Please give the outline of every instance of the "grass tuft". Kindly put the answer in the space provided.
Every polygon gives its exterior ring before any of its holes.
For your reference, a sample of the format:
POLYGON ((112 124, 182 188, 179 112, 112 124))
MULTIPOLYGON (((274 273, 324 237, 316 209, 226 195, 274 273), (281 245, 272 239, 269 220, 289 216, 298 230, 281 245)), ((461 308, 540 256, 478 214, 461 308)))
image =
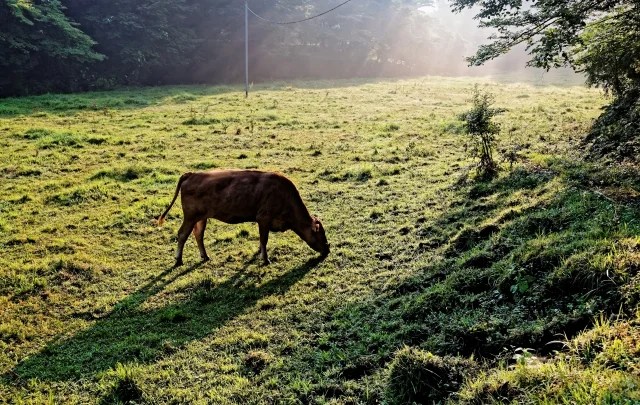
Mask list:
POLYGON ((473 361, 451 357, 440 357, 415 348, 405 347, 395 354, 390 366, 388 387, 386 395, 389 403, 396 404, 419 403, 440 403, 446 400, 457 391, 464 380, 477 372, 478 367, 473 361))
POLYGON ((126 365, 118 363, 113 371, 110 373, 114 381, 111 383, 112 387, 109 393, 103 397, 101 403, 106 404, 118 403, 125 404, 133 404, 142 403, 144 399, 144 394, 137 382, 139 371, 136 366, 126 365))

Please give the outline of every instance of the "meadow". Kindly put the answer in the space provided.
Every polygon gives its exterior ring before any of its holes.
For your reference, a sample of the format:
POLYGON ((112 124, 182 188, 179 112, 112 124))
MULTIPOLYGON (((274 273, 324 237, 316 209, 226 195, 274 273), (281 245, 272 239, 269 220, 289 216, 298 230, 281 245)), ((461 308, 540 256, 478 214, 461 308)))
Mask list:
POLYGON ((255 86, 247 100, 239 87, 181 86, 0 99, 0 403, 274 403, 309 404, 469 402, 619 402, 640 400, 640 336, 636 311, 640 295, 640 180, 636 168, 585 160, 579 143, 606 101, 600 91, 577 86, 548 86, 483 79, 431 77, 393 81, 290 82, 255 86), (268 243, 271 265, 263 266, 257 258, 258 232, 256 224, 227 225, 210 219, 204 241, 212 261, 201 263, 193 237, 186 243, 183 267, 173 268, 176 234, 182 218, 179 201, 162 228, 154 222, 169 204, 181 173, 216 168, 248 168, 279 171, 295 182, 309 210, 323 221, 333 252, 323 261, 293 233, 272 234, 268 243), (473 84, 496 95, 496 106, 509 109, 497 119, 502 126, 497 157, 512 156, 494 181, 476 180, 458 114, 468 109, 473 84))

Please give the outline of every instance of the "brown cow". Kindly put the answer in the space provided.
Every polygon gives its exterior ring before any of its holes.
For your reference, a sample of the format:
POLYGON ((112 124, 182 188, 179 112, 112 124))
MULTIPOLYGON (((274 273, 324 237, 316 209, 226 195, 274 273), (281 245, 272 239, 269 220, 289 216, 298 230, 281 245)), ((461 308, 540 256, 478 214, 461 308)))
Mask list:
POLYGON ((208 218, 214 218, 226 223, 232 224, 255 221, 259 224, 260 252, 264 265, 269 263, 266 247, 269 231, 280 232, 292 230, 313 249, 326 257, 330 251, 323 226, 317 218, 310 215, 293 183, 280 174, 250 170, 219 170, 206 172, 186 173, 180 177, 173 200, 167 209, 157 220, 161 226, 180 192, 184 216, 183 223, 178 232, 178 244, 175 267, 182 265, 182 254, 184 245, 189 235, 193 231, 203 261, 209 260, 204 245, 203 238, 208 218))

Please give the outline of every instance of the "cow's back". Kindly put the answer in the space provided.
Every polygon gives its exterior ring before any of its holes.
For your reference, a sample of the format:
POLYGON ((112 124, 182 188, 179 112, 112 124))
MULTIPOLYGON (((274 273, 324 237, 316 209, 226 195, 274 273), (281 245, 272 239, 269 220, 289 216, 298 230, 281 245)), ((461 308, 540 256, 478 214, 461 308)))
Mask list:
POLYGON ((191 213, 198 216, 204 215, 230 223, 254 221, 259 217, 278 217, 291 216, 302 210, 306 211, 298 192, 292 182, 283 176, 276 173, 248 170, 217 170, 213 171, 192 173, 183 184, 181 189, 184 214, 191 213))

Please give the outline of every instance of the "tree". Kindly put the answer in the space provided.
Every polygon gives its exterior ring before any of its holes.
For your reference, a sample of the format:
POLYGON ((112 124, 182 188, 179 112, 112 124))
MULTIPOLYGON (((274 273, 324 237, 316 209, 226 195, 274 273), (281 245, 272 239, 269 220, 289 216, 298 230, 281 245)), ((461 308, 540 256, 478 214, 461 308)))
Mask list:
POLYGON ((611 91, 615 96, 622 96, 638 85, 640 81, 640 14, 640 10, 620 8, 608 15, 597 20, 587 26, 581 36, 580 41, 572 50, 571 57, 576 68, 587 75, 587 84, 601 86, 607 91, 611 91))
MULTIPOLYGON (((209 83, 239 81, 244 77, 244 3, 232 0, 0 0, 0 70, 0 96, 51 91, 71 91, 106 88, 122 85, 152 85, 178 83, 209 83)), ((251 80, 406 75, 435 63, 416 50, 439 47, 414 27, 432 27, 426 15, 417 11, 420 6, 431 4, 434 0, 372 0, 367 2, 353 2, 337 11, 301 24, 282 26, 267 24, 251 16, 250 36, 251 80)), ((251 9, 269 19, 281 21, 311 16, 335 6, 336 0, 250 0, 251 9)))
POLYGON ((528 65, 544 68, 559 67, 572 62, 571 55, 567 50, 581 42, 581 35, 589 22, 603 13, 613 13, 618 6, 630 9, 637 7, 637 0, 534 0, 530 1, 516 0, 452 0, 453 11, 460 11, 466 8, 480 7, 476 17, 480 22, 480 26, 495 29, 496 33, 489 37, 494 41, 480 47, 475 55, 467 60, 473 65, 480 65, 487 61, 503 54, 519 44, 526 44, 532 58, 528 65))
POLYGON ((493 121, 494 117, 506 111, 505 109, 492 107, 494 100, 494 96, 488 93, 480 91, 477 84, 474 89, 471 101, 473 105, 472 109, 460 115, 460 119, 464 122, 464 131, 470 138, 472 147, 468 149, 472 157, 478 159, 477 171, 481 178, 489 179, 494 177, 498 171, 498 166, 494 160, 493 155, 495 148, 495 135, 500 132, 500 125, 493 121))
POLYGON ((615 13, 604 17, 587 26, 582 36, 582 43, 575 47, 572 54, 576 64, 587 75, 587 83, 600 86, 614 95, 615 99, 595 122, 585 140, 595 156, 606 156, 619 160, 627 160, 638 161, 640 156, 640 16, 634 9, 618 9, 615 13))
POLYGON ((39 1, 17 0, 0 0, 0 95, 21 94, 62 89, 80 82, 79 73, 82 66, 104 59, 102 55, 92 49, 96 43, 78 28, 63 12, 64 8, 58 0, 39 1))
POLYGON ((467 59, 471 65, 478 65, 505 53, 515 46, 525 43, 532 57, 528 65, 548 69, 567 65, 586 74, 588 84, 602 87, 613 94, 614 100, 595 124, 586 139, 596 156, 606 155, 618 160, 625 159, 638 160, 640 153, 640 135, 638 119, 640 115, 638 104, 640 93, 640 0, 467 0, 452 0, 452 6, 455 11, 473 7, 479 8, 476 18, 480 20, 480 26, 494 29, 496 33, 490 37, 493 42, 480 47, 475 55, 467 59))
POLYGON ((69 15, 79 23, 81 28, 97 42, 97 50, 108 57, 104 62, 96 66, 93 73, 99 83, 138 85, 151 85, 175 82, 181 71, 190 65, 193 60, 193 52, 199 40, 188 20, 201 11, 190 3, 199 3, 185 0, 141 0, 137 1, 115 0, 64 0, 69 15))

